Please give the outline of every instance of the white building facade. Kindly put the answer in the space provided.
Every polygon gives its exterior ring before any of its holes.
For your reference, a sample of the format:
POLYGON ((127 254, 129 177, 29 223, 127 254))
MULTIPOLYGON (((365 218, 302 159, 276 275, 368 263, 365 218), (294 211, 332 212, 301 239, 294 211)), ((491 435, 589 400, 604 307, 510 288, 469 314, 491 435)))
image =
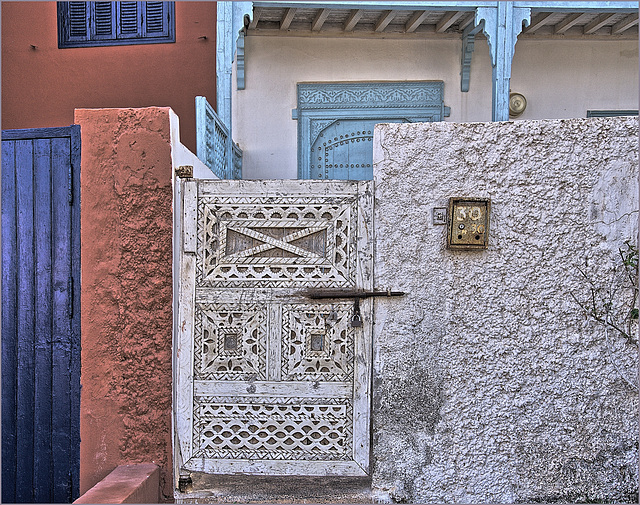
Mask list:
MULTIPOLYGON (((504 120, 577 118, 595 114, 638 114, 638 45, 637 2, 393 2, 278 2, 219 2, 219 55, 227 54, 226 61, 218 60, 218 113, 225 124, 232 123, 232 135, 243 151, 243 178, 321 178, 359 178, 370 177, 311 170, 305 143, 313 143, 318 137, 302 138, 296 113, 299 83, 312 83, 322 90, 322 84, 339 83, 364 85, 385 82, 442 83, 442 116, 429 119, 457 122, 504 120), (526 106, 519 114, 509 113, 509 97, 514 92, 524 98, 526 106), (221 36, 227 29, 227 40, 221 36)), ((402 118, 380 115, 379 122, 425 120, 419 114, 402 118)))

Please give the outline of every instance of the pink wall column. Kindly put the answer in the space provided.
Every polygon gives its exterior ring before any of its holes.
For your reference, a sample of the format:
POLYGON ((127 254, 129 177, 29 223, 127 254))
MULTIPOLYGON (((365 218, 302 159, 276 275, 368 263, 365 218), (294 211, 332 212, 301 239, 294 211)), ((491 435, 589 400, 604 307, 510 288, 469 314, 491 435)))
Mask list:
POLYGON ((82 265, 82 329, 80 494, 84 493, 121 464, 154 463, 160 466, 160 487, 165 498, 172 499, 171 404, 172 269, 172 175, 169 108, 152 108, 139 109, 77 109, 74 122, 81 125, 82 151, 81 181, 82 265))

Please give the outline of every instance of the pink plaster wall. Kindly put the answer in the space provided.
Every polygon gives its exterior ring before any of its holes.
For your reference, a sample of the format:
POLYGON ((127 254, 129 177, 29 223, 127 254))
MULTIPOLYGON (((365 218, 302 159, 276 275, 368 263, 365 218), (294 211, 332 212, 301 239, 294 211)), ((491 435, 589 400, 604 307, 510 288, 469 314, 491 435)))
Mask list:
POLYGON ((172 271, 172 175, 169 108, 80 110, 75 111, 75 123, 81 125, 82 150, 81 155, 82 323, 80 494, 85 492, 121 464, 154 463, 160 466, 160 487, 166 499, 172 498, 171 406, 172 271))
POLYGON ((193 153, 196 149, 195 97, 202 94, 215 108, 216 14, 216 2, 175 2, 176 43, 59 49, 57 39, 57 2, 21 2, 1 2, 2 104, 2 129, 67 126, 73 122, 74 108, 132 107, 167 106, 172 108, 181 119, 181 140, 193 153))

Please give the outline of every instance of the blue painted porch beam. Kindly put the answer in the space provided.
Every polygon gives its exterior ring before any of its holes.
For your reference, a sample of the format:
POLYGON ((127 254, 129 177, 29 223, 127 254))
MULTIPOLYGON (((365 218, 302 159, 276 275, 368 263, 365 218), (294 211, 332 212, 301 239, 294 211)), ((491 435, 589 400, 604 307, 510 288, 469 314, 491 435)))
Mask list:
POLYGON ((216 110, 219 117, 227 127, 230 125, 231 113, 231 78, 233 57, 232 38, 232 6, 231 2, 217 2, 216 53, 216 110))
POLYGON ((422 10, 445 11, 455 10, 472 12, 477 6, 490 6, 495 4, 495 1, 487 1, 485 0, 476 2, 462 1, 453 1, 449 2, 435 1, 366 1, 354 1, 350 2, 340 1, 320 0, 322 1, 294 2, 284 2, 258 1, 254 2, 255 7, 274 8, 321 8, 343 10, 359 9, 372 10, 422 10))
POLYGON ((491 56, 492 68, 492 121, 508 121, 509 117, 508 107, 510 87, 511 66, 518 36, 522 30, 523 25, 528 26, 531 20, 531 8, 514 7, 514 1, 498 1, 491 7, 477 7, 475 18, 476 27, 484 20, 483 30, 488 42, 491 56))
POLYGON ((247 1, 218 1, 217 5, 216 60, 216 111, 218 116, 229 131, 226 148, 227 158, 226 166, 230 168, 233 162, 232 108, 232 68, 240 30, 244 28, 244 17, 251 14, 253 10, 253 2, 247 1))
POLYGON ((216 112, 227 128, 231 131, 231 117, 232 67, 237 46, 237 41, 240 31, 244 26, 244 16, 253 12, 253 2, 218 1, 217 6, 216 66, 216 83, 217 87, 216 112))
POLYGON ((620 1, 526 1, 520 1, 514 1, 514 7, 521 8, 530 8, 537 11, 554 12, 581 12, 585 11, 604 12, 616 12, 620 13, 629 12, 636 12, 639 6, 638 2, 620 1))
MULTIPOLYGON (((253 2, 256 7, 287 8, 303 7, 312 8, 343 9, 399 10, 472 11, 478 7, 490 7, 495 5, 495 1, 479 1, 475 2, 465 1, 391 1, 354 1, 350 2, 325 0, 314 0, 306 2, 264 1, 253 2)), ((638 2, 620 1, 539 1, 533 0, 523 1, 514 1, 514 7, 521 8, 531 8, 538 11, 567 12, 593 11, 604 12, 633 12, 638 10, 638 2)))

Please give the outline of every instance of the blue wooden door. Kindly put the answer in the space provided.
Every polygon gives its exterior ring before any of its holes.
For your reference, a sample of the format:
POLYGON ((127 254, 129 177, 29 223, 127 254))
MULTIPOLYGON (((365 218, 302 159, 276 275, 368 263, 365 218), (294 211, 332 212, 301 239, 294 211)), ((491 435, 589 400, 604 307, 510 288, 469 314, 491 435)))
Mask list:
POLYGON ((2 132, 2 420, 2 502, 70 502, 78 496, 79 456, 80 340, 80 126, 31 130, 10 130, 2 132))
POLYGON ((373 176, 373 132, 375 124, 383 122, 402 122, 398 119, 342 119, 336 121, 321 131, 312 147, 310 166, 312 179, 372 180, 373 176))
POLYGON ((298 121, 298 178, 306 179, 369 180, 373 178, 373 133, 375 124, 394 122, 420 122, 441 121, 449 111, 444 105, 444 83, 440 81, 401 81, 403 82, 297 83, 297 105, 292 117, 298 121))

